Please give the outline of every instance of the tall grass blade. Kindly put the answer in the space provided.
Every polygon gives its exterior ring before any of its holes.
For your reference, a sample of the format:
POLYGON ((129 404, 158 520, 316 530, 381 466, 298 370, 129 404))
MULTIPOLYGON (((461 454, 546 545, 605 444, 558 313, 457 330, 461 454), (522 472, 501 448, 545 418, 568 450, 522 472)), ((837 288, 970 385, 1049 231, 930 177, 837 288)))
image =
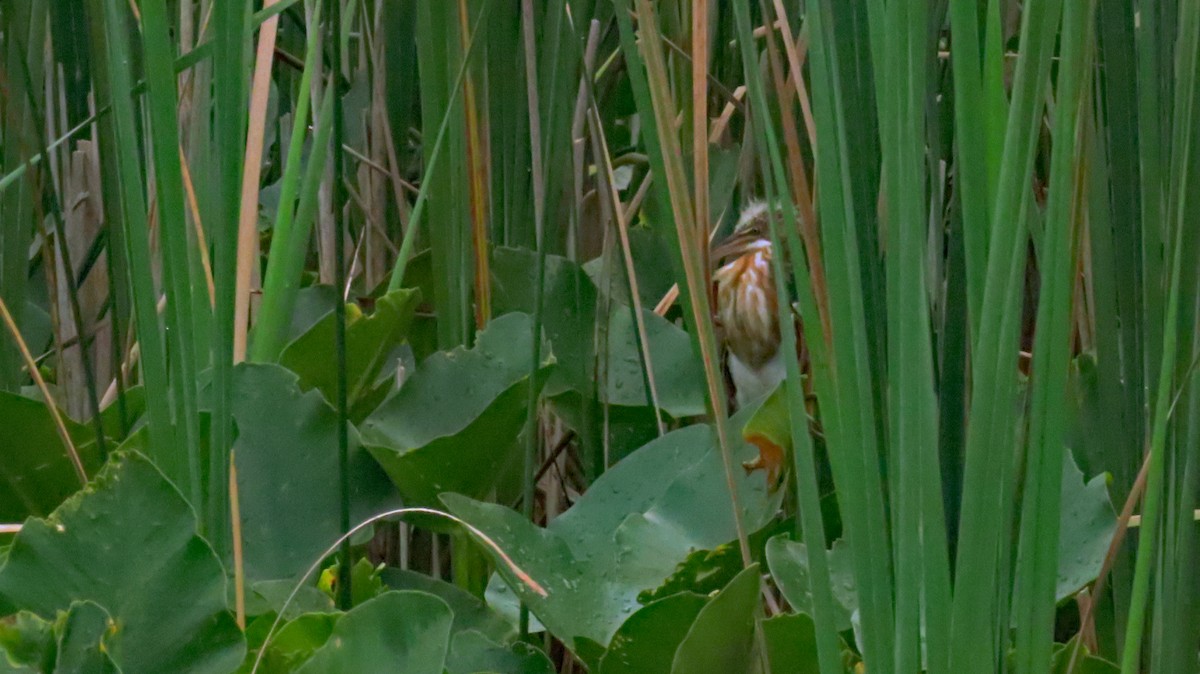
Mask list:
POLYGON ((1007 626, 997 620, 997 588, 1002 579, 999 562, 1006 533, 1008 486, 1016 428, 1018 320, 1023 272, 1027 254, 1026 203, 1042 100, 1049 71, 1052 50, 1062 12, 1062 1, 1043 0, 1028 3, 1022 16, 1021 51, 1017 59, 1011 110, 1007 127, 996 202, 992 210, 987 272, 978 339, 973 354, 971 403, 964 470, 963 495, 952 617, 951 671, 995 671, 999 665, 998 637, 1007 626))
POLYGON ((444 146, 452 124, 456 118, 455 114, 457 98, 463 86, 477 41, 475 37, 480 35, 479 27, 486 24, 492 0, 484 0, 474 29, 469 33, 472 37, 464 54, 453 84, 449 90, 449 99, 441 116, 437 132, 432 146, 425 153, 425 178, 422 182, 412 209, 408 227, 405 231, 388 284, 388 291, 399 289, 403 285, 408 263, 412 256, 418 229, 433 187, 437 182, 429 179, 445 151, 444 146))
POLYGON ((170 391, 165 339, 156 306, 158 297, 155 287, 145 194, 142 185, 143 168, 139 151, 140 135, 138 128, 139 112, 134 99, 129 40, 128 5, 118 0, 94 0, 102 5, 107 52, 106 66, 112 91, 112 115, 107 119, 112 125, 117 161, 122 230, 129 275, 127 282, 131 291, 137 341, 140 352, 140 371, 146 394, 146 413, 151 457, 165 474, 179 484, 186 484, 187 473, 181 466, 173 416, 175 408, 170 391))
MULTIPOLYGON (((1149 446, 1148 475, 1142 511, 1142 525, 1139 534, 1130 610, 1121 662, 1122 674, 1139 672, 1152 568, 1165 564, 1167 574, 1176 561, 1155 559, 1166 549, 1163 539, 1171 530, 1160 519, 1164 493, 1175 486, 1168 482, 1176 474, 1184 474, 1172 462, 1169 476, 1167 457, 1170 430, 1181 327, 1180 316, 1184 249, 1191 249, 1187 218, 1192 212, 1191 200, 1194 194, 1197 178, 1192 175, 1200 149, 1196 126, 1200 118, 1200 103, 1197 99, 1200 62, 1200 4, 1182 3, 1178 10, 1178 59, 1175 72, 1175 99, 1171 121, 1173 130, 1168 177, 1167 225, 1173 241, 1165 318, 1161 330, 1162 340, 1160 369, 1156 379, 1152 433, 1149 446)), ((1159 601, 1169 603, 1180 599, 1160 596, 1159 601)), ((1194 327, 1194 316, 1185 323, 1189 331, 1194 327)))
MULTIPOLYGON (((175 58, 165 0, 150 0, 141 4, 141 16, 147 87, 146 103, 156 190, 157 210, 164 256, 163 274, 167 297, 165 333, 171 347, 172 393, 176 398, 180 443, 176 450, 180 453, 178 475, 181 486, 198 509, 206 512, 203 484, 196 368, 197 360, 194 344, 195 324, 192 310, 194 305, 189 275, 192 266, 189 249, 189 237, 184 208, 185 196, 180 162, 176 84, 173 66, 175 58)), ((207 530, 216 523, 205 518, 203 530, 207 530)))
POLYGON ((1073 243, 1086 200, 1082 163, 1085 154, 1079 118, 1090 71, 1091 40, 1095 3, 1090 1, 1065 3, 1055 104, 1050 180, 1044 237, 1039 264, 1042 275, 1033 366, 1025 482, 1013 611, 1016 628, 1015 671, 1025 674, 1041 673, 1049 666, 1053 639, 1058 561, 1063 459, 1068 415, 1068 372, 1071 359, 1072 307, 1076 264, 1073 243))
POLYGON ((861 266, 872 262, 859 247, 855 188, 849 164, 855 156, 849 149, 846 117, 852 105, 842 89, 841 59, 832 3, 822 0, 809 7, 814 115, 817 124, 816 171, 820 186, 818 205, 824 249, 832 335, 830 355, 836 403, 822 406, 835 484, 842 485, 838 494, 846 541, 854 552, 855 579, 859 589, 863 634, 869 635, 862 647, 865 660, 881 672, 891 671, 894 643, 893 585, 890 528, 887 520, 881 471, 883 456, 880 452, 870 339, 867 329, 868 301, 861 266))
POLYGON ((212 38, 211 95, 213 117, 209 132, 213 150, 206 158, 212 169, 212 180, 205 182, 213 201, 207 213, 208 236, 212 243, 214 294, 212 329, 210 340, 212 376, 212 405, 210 453, 207 478, 209 499, 207 517, 210 537, 223 559, 231 559, 228 492, 229 454, 232 443, 232 370, 235 348, 234 344, 237 282, 238 226, 247 119, 247 60, 249 15, 252 3, 232 0, 211 5, 212 38))
POLYGON ((924 157, 927 72, 929 61, 929 4, 922 2, 869 4, 877 76, 876 91, 883 155, 883 187, 887 201, 887 264, 889 431, 895 540, 895 672, 922 671, 922 623, 928 671, 947 672, 950 582, 938 465, 937 407, 933 384, 935 376, 930 327, 926 272, 926 174, 924 157))
MULTIPOLYGON (((307 35, 305 61, 299 84, 287 157, 281 180, 276 220, 272 232, 272 243, 263 282, 263 294, 251 345, 251 359, 257 362, 271 362, 277 358, 285 343, 286 327, 290 322, 316 210, 316 185, 324 171, 327 154, 329 133, 332 128, 332 99, 327 92, 317 117, 311 155, 301 183, 304 143, 310 115, 312 81, 320 55, 318 30, 310 30, 307 35), (295 206, 298 193, 305 208, 295 206)), ((313 23, 319 25, 323 3, 315 3, 311 17, 313 23)))

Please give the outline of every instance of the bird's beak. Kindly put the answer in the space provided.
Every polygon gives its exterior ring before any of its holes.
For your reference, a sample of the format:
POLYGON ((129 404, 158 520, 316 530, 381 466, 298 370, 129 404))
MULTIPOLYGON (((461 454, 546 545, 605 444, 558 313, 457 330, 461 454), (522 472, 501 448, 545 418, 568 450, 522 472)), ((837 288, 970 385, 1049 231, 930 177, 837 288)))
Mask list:
POLYGON ((739 256, 748 250, 750 245, 758 239, 756 235, 746 232, 732 234, 727 238, 715 245, 711 252, 711 256, 714 261, 719 261, 725 258, 730 257, 739 256))

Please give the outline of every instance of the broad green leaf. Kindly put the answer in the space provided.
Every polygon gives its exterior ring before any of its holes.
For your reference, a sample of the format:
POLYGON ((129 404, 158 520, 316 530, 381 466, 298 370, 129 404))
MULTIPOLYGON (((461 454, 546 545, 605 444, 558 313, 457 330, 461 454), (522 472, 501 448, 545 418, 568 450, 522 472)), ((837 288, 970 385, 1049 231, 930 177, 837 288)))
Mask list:
MULTIPOLYGON (((547 385, 549 390, 557 393, 567 387, 586 393, 591 393, 592 381, 589 375, 594 361, 594 340, 597 292, 595 287, 578 266, 563 257, 547 254, 545 264, 543 315, 543 331, 552 348, 556 358, 554 373, 547 385)), ((495 250, 492 261, 493 309, 500 314, 511 312, 533 313, 537 264, 537 254, 529 250, 500 247, 495 250)))
MULTIPOLYGON (((637 407, 610 405, 607 409, 607 426, 602 429, 608 451, 609 465, 621 461, 635 450, 658 437, 659 433, 655 412, 651 407, 637 407)), ((591 407, 592 419, 604 421, 604 409, 589 396, 585 396, 572 389, 547 398, 549 409, 569 428, 582 432, 587 430, 587 406, 591 407)))
MULTIPOLYGON (((379 401, 372 394, 376 388, 376 381, 389 354, 404 341, 420 298, 419 290, 399 289, 376 300, 373 314, 364 315, 355 303, 347 304, 346 333, 346 380, 348 401, 352 409, 352 418, 361 419, 373 409, 373 404, 359 404, 379 401)), ((337 373, 334 344, 335 321, 331 311, 283 349, 279 362, 299 375, 302 387, 306 390, 316 387, 330 401, 336 401, 337 373)))
POLYGON ((436 505, 438 494, 449 490, 482 498, 498 481, 517 457, 517 438, 525 422, 531 358, 531 330, 529 317, 523 314, 508 314, 495 319, 479 335, 475 347, 434 354, 422 363, 396 394, 380 406, 362 425, 362 442, 384 468, 409 505, 436 505))
POLYGON ((752 656, 754 648, 755 613, 757 609, 760 584, 758 566, 754 564, 742 571, 701 610, 691 628, 677 650, 671 670, 672 674, 746 674, 756 670, 752 656))
MULTIPOLYGON (((744 568, 738 545, 732 542, 710 549, 698 549, 688 555, 659 587, 639 593, 638 601, 644 604, 678 593, 687 592, 708 596, 727 586, 744 568)), ((794 528, 794 521, 775 519, 749 536, 750 556, 756 561, 765 559, 765 546, 770 539, 785 531, 790 533, 794 528)))
POLYGON ((393 674, 397 672, 408 674, 443 674, 445 660, 449 647, 453 615, 449 607, 437 597, 422 592, 401 591, 385 593, 353 609, 339 619, 327 641, 306 663, 296 670, 296 674, 342 674, 350 672, 357 674, 393 674))
POLYGON ((48 311, 33 301, 27 300, 25 304, 25 311, 23 316, 18 317, 18 324, 23 339, 31 349, 36 349, 49 343, 54 335, 54 327, 53 320, 48 311))
POLYGON ((1056 586, 1056 598, 1060 601, 1070 596, 1095 578, 1099 572, 1117 526, 1117 521, 1107 490, 1107 475, 1101 474, 1086 482, 1082 473, 1076 465, 1069 451, 1063 451, 1063 476, 1061 501, 1058 578, 1056 586))
POLYGON ((0 657, 0 672, 6 663, 17 671, 39 671, 54 660, 52 650, 54 641, 53 624, 35 614, 28 611, 21 611, 0 621, 0 657))
POLYGON ((338 291, 330 285, 312 285, 301 288, 297 291, 287 339, 290 344, 311 330, 323 319, 327 319, 334 310, 335 304, 338 300, 338 291))
POLYGON ((351 573, 352 594, 351 599, 351 606, 357 606, 387 591, 387 589, 381 579, 382 564, 378 566, 371 564, 367 558, 360 558, 354 563, 351 573))
POLYGON ((791 435, 790 414, 788 407, 786 390, 787 384, 785 380, 779 384, 746 422, 742 431, 744 437, 753 442, 752 438, 761 437, 782 448, 790 448, 792 443, 791 435))
POLYGON ((436 595, 448 604, 454 613, 453 633, 476 631, 494 642, 508 642, 517 634, 512 625, 473 595, 450 583, 436 579, 424 574, 396 568, 385 568, 380 576, 386 586, 395 590, 414 590, 436 595))
POLYGON ((106 437, 123 440, 127 437, 126 431, 132 431, 146 410, 145 389, 141 384, 124 389, 124 423, 121 419, 122 407, 119 400, 115 400, 101 411, 101 419, 106 437), (129 428, 123 428, 123 424, 127 424, 129 428))
MULTIPOLYGON (((671 253, 661 234, 644 225, 632 224, 628 230, 631 252, 636 270, 642 304, 646 307, 652 307, 659 302, 675 282, 671 265, 666 263, 671 253)), ((608 259, 602 254, 580 265, 589 278, 600 292, 625 305, 630 305, 629 284, 619 248, 608 259)), ((734 187, 730 181, 729 188, 734 187)))
POLYGON ((1058 563, 1058 575, 1056 583, 1056 600, 1061 602, 1073 595, 1098 575, 1117 526, 1117 519, 1112 507, 1107 488, 1108 474, 1101 474, 1086 482, 1070 451, 1063 449, 1063 464, 1058 563))
POLYGON ((801 613, 779 615, 761 622, 761 626, 766 644, 768 660, 772 671, 793 674, 816 674, 820 672, 813 621, 807 614, 801 613))
POLYGON ((705 595, 718 591, 727 585, 742 569, 742 561, 738 547, 731 544, 725 544, 711 550, 697 550, 686 557, 660 587, 641 593, 638 598, 641 603, 646 604, 682 592, 689 592, 705 595))
MULTIPOLYGON (((269 616, 273 618, 296 589, 296 582, 291 579, 255 581, 248 586, 246 597, 246 612, 248 616, 269 616)), ((289 620, 305 613, 316 613, 331 612, 335 610, 331 597, 312 585, 304 585, 298 589, 284 613, 284 618, 289 620)))
MULTIPOLYGON (((557 360, 555 372, 546 387, 551 394, 560 394, 566 387, 591 397, 596 380, 608 382, 601 393, 605 402, 615 405, 641 407, 650 405, 650 399, 646 391, 642 353, 630 307, 623 304, 612 304, 606 324, 597 317, 597 287, 581 268, 565 258, 547 255, 543 318, 545 334, 551 343, 557 360), (593 374, 597 359, 595 345, 599 326, 607 328, 607 350, 598 365, 606 369, 602 378, 593 374)), ((642 315, 646 330, 659 404, 663 410, 676 417, 704 414, 703 373, 693 353, 688 335, 672 323, 643 307, 642 315)), ((494 255, 493 278, 497 310, 533 311, 535 255, 531 251, 501 248, 494 255)), ((624 278, 612 281, 625 284, 624 278)))
POLYGON ((84 490, 73 496, 46 519, 31 519, 17 535, 0 574, 0 614, 26 609, 48 620, 78 601, 92 601, 105 609, 120 628, 105 636, 106 651, 118 667, 127 672, 226 673, 241 663, 245 642, 226 606, 226 576, 211 546, 195 533, 195 514, 176 488, 143 456, 118 452, 84 490))
MULTIPOLYGON (((660 408, 675 417, 704 415, 703 375, 691 350, 690 339, 684 331, 652 311, 643 308, 642 313, 660 408)), ((649 406, 650 400, 645 385, 643 358, 631 309, 617 306, 609 316, 607 370, 606 374, 607 388, 605 399, 609 404, 627 406, 649 406)))
MULTIPOLYGON (((247 579, 256 580, 291 578, 308 567, 342 532, 340 521, 340 491, 337 479, 337 415, 317 391, 301 392, 296 375, 276 365, 246 363, 234 370, 234 418, 239 433, 233 449, 237 466, 247 579)), ((358 521, 394 504, 394 490, 376 463, 358 445, 356 435, 351 428, 350 464, 351 474, 351 517, 358 521)))
POLYGON ((693 593, 679 593, 652 602, 633 613, 618 629, 600 663, 599 674, 639 674, 646 671, 669 672, 677 650, 688 633, 700 612, 708 602, 707 598, 693 593))
MULTIPOLYGON (((342 614, 337 612, 320 613, 305 613, 285 623, 272 638, 259 666, 258 674, 289 674, 293 672, 327 642, 342 614)), ((273 614, 251 625, 247 632, 256 632, 260 643, 273 621, 273 614)), ((257 652, 250 652, 238 674, 248 674, 252 669, 257 652)), ((262 646, 259 642, 254 650, 262 646)))
MULTIPOLYGON (((782 535, 769 540, 766 547, 766 556, 772 576, 788 602, 795 611, 807 613, 812 610, 807 546, 802 542, 793 541, 782 535)), ((835 606, 836 626, 839 631, 850 629, 852 613, 858 608, 858 600, 850 558, 850 552, 839 539, 827 553, 831 579, 833 583, 833 596, 837 600, 835 606)))
POLYGON ((43 672, 57 674, 108 674, 117 670, 108 655, 102 642, 106 632, 113 625, 107 611, 92 601, 74 602, 68 611, 59 613, 55 622, 48 622, 29 612, 23 611, 0 622, 0 672, 43 672))
MULTIPOLYGON (((713 549, 734 539, 735 535, 720 458, 708 426, 697 425, 667 434, 637 451, 605 473, 573 507, 540 530, 512 510, 497 505, 480 503, 450 493, 442 498, 452 512, 481 529, 504 549, 518 566, 549 593, 545 598, 527 588, 502 562, 497 565, 508 588, 492 583, 488 602, 507 614, 516 615, 512 588, 547 628, 578 652, 588 640, 604 647, 627 617, 639 608, 638 596, 642 591, 659 587, 694 550, 713 549)), ((769 494, 762 476, 736 476, 746 527, 756 531, 772 519, 778 504, 778 495, 769 494)), ((741 445, 738 459, 754 453, 748 445, 741 445)))
MULTIPOLYGON (((4 438, 3 459, 0 466, 0 522, 17 522, 29 516, 46 516, 82 485, 56 431, 52 417, 43 402, 0 390, 0 425, 4 438)), ((63 413, 64 423, 83 460, 85 469, 91 475, 99 465, 94 445, 86 443, 93 438, 92 431, 70 420, 63 413)))
POLYGON ((1101 658, 1089 653, 1086 648, 1081 648, 1074 668, 1068 669, 1075 649, 1075 638, 1065 644, 1055 644, 1050 674, 1116 674, 1121 670, 1118 666, 1101 658))
POLYGON ((543 652, 525 643, 519 641, 510 645, 498 644, 477 631, 470 630, 456 633, 452 641, 452 646, 446 665, 448 674, 472 674, 480 672, 487 672, 493 674, 556 674, 553 665, 543 652))
POLYGON ((96 603, 87 601, 73 604, 67 614, 61 618, 56 628, 58 639, 54 673, 59 674, 110 674, 119 671, 107 651, 104 638, 108 630, 116 627, 107 611, 96 603))

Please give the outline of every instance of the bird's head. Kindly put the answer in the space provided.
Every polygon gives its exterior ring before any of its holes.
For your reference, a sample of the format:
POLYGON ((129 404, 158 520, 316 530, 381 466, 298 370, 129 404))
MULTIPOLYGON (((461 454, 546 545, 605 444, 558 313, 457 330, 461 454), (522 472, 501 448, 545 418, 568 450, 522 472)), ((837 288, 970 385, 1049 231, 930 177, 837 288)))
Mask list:
POLYGON ((762 201, 755 201, 746 206, 742 212, 732 234, 713 248, 712 256, 715 261, 733 257, 737 257, 756 250, 770 249, 771 245, 769 234, 769 218, 777 215, 777 209, 762 201))

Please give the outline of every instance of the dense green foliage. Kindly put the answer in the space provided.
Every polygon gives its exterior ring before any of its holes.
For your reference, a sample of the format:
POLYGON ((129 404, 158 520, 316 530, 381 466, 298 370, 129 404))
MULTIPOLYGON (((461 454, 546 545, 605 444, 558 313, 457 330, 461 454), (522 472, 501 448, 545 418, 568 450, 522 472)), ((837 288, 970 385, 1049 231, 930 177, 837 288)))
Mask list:
POLYGON ((0 672, 403 672, 407 674, 1064 673, 1200 673, 1200 231, 1200 1, 1163 0, 3 0, 0 20, 0 672), (752 200, 766 200, 782 343, 788 376, 771 395, 735 410, 713 305, 711 248, 752 200), (766 448, 783 452, 777 471, 750 470, 766 448))

